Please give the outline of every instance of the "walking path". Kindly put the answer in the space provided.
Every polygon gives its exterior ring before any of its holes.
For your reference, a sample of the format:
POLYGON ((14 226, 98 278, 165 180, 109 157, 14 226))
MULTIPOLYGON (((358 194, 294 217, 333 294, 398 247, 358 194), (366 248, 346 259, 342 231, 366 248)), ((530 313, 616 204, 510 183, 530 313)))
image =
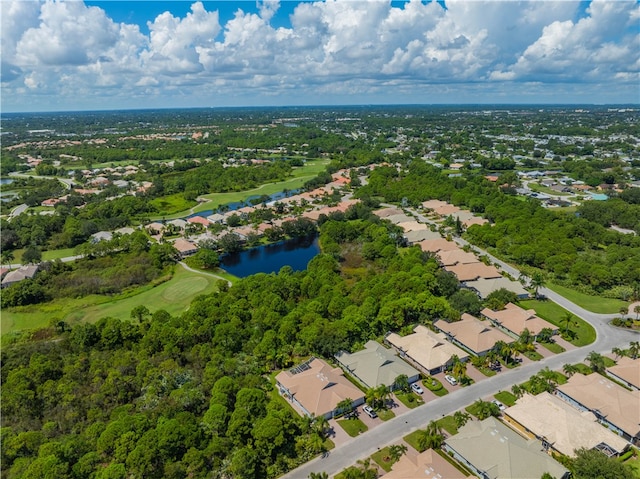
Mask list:
POLYGON ((207 275, 213 277, 217 279, 222 280, 227 282, 229 286, 232 286, 232 282, 223 277, 216 274, 198 270, 192 268, 185 263, 179 260, 178 264, 179 264, 186 270, 194 273, 207 275))

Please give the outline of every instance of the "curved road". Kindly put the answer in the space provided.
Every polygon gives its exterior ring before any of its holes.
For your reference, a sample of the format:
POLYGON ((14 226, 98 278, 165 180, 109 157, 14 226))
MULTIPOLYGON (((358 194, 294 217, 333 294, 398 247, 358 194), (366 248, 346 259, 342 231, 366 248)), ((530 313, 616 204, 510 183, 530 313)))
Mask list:
MULTIPOLYGON (((502 390, 509 390, 513 384, 524 382, 543 368, 547 367, 553 370, 561 369, 564 364, 582 362, 590 351, 609 353, 613 347, 626 347, 628 343, 638 339, 638 332, 614 328, 607 323, 615 314, 608 315, 592 313, 569 301, 558 294, 546 288, 540 288, 540 292, 573 314, 587 321, 594 327, 597 337, 596 341, 590 345, 545 358, 501 373, 450 393, 444 398, 435 399, 404 414, 377 426, 372 430, 350 440, 334 450, 326 458, 319 457, 282 476, 282 479, 305 479, 313 472, 317 473, 325 472, 332 476, 388 445, 397 443, 406 435, 417 429, 424 429, 430 421, 452 413, 472 403, 478 399, 488 397, 502 390)), ((512 267, 488 255, 494 261, 515 277, 519 277, 520 273, 512 267)), ((479 253, 488 254, 478 248, 473 247, 479 253)), ((467 242, 463 240, 455 239, 462 244, 467 242)))

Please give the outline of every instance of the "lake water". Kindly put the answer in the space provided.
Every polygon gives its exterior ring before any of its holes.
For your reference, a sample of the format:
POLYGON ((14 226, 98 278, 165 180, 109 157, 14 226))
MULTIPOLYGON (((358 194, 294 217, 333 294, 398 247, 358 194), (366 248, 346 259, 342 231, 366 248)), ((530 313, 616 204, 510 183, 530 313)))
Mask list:
POLYGON ((605 194, 594 193, 588 192, 588 193, 592 198, 593 200, 602 201, 609 199, 607 198, 609 197, 605 194))
POLYGON ((277 272, 284 266, 289 266, 295 271, 305 270, 309 261, 320 252, 317 236, 307 238, 287 240, 269 245, 265 245, 222 257, 221 262, 221 267, 235 276, 244 277, 260 272, 267 273, 277 272))
POLYGON ((3 178, 1 179, 0 180, 0 185, 10 184, 13 183, 14 180, 10 178, 3 178))
MULTIPOLYGON (((256 206, 251 204, 251 200, 255 200, 261 197, 261 195, 254 195, 249 197, 243 202, 236 202, 228 203, 224 205, 227 211, 233 211, 242 208, 246 206, 256 206)), ((292 196, 300 192, 300 190, 290 190, 286 192, 280 192, 268 195, 269 199, 265 202, 271 202, 279 200, 288 197, 292 196)), ((187 218, 198 216, 204 217, 204 218, 220 211, 218 210, 205 210, 188 216, 187 218)))

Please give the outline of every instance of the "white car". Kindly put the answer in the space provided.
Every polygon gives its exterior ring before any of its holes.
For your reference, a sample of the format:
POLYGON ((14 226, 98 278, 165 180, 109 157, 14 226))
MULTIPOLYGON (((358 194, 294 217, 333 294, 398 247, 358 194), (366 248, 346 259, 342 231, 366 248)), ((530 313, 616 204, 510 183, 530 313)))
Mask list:
POLYGON ((378 417, 376 412, 375 411, 372 407, 368 405, 364 405, 363 407, 363 411, 372 418, 374 418, 374 419, 378 417))
POLYGON ((492 403, 496 405, 502 411, 506 409, 506 406, 504 404, 497 400, 493 400, 492 403))
POLYGON ((458 382, 453 376, 449 375, 445 375, 445 380, 451 384, 451 385, 455 386, 459 383, 458 382))
POLYGON ((423 390, 417 382, 416 383, 412 383, 411 386, 410 386, 413 391, 418 394, 423 394, 423 390))

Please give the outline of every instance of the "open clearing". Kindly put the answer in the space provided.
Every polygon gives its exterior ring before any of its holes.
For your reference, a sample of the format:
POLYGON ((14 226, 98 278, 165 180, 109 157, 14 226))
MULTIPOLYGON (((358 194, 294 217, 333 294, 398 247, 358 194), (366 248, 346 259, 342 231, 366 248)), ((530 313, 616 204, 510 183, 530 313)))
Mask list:
POLYGON ((1 331, 3 335, 13 331, 17 331, 48 326, 52 319, 63 320, 71 324, 81 321, 94 322, 103 317, 109 316, 121 319, 129 319, 131 310, 137 305, 146 305, 152 313, 160 309, 164 309, 172 315, 177 315, 185 311, 196 296, 200 294, 207 294, 216 291, 216 283, 218 279, 203 273, 187 271, 180 266, 176 266, 174 274, 170 280, 153 287, 139 287, 140 292, 120 299, 97 295, 93 295, 78 299, 63 298, 48 303, 2 311, 1 324, 1 331))

